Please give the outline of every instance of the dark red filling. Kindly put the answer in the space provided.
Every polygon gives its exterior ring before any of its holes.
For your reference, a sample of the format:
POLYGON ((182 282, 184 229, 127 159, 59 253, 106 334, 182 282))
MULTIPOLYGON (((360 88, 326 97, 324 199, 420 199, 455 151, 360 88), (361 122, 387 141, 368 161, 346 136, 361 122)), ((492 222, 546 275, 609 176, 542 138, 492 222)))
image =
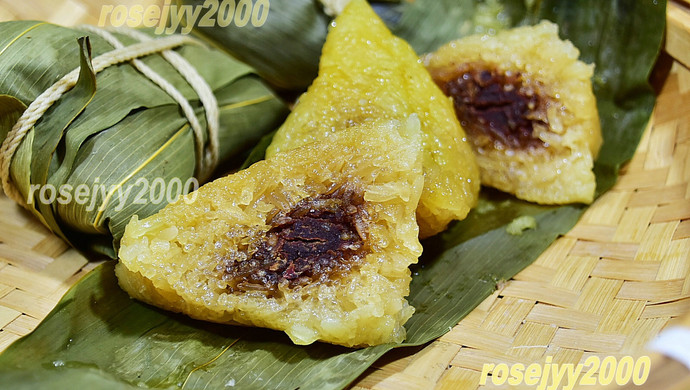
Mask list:
POLYGON ((273 294, 277 292, 279 285, 285 283, 291 288, 317 282, 325 283, 350 270, 355 263, 365 255, 366 251, 363 217, 366 213, 363 208, 363 199, 353 191, 339 190, 332 193, 302 200, 291 211, 278 213, 267 223, 272 226, 247 260, 243 261, 225 260, 223 279, 228 282, 229 291, 263 291, 273 294))
POLYGON ((546 101, 539 93, 539 86, 527 84, 519 72, 507 74, 494 69, 488 70, 479 66, 464 65, 451 77, 445 80, 436 80, 445 94, 452 97, 457 117, 475 143, 486 143, 486 139, 492 143, 497 142, 507 148, 516 149, 543 147, 544 143, 534 135, 534 129, 539 126, 549 128, 546 116, 546 101))

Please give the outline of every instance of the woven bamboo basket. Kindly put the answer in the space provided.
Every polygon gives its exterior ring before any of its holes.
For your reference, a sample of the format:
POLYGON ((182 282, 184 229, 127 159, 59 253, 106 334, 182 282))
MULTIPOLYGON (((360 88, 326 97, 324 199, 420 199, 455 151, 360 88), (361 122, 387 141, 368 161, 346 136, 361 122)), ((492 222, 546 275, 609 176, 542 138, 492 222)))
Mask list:
MULTIPOLYGON (((391 352, 364 373, 352 387, 356 389, 464 389, 491 388, 479 385, 484 363, 528 364, 552 359, 553 363, 581 363, 591 356, 649 355, 644 346, 673 321, 690 325, 690 181, 690 0, 676 0, 668 3, 665 50, 655 70, 654 82, 658 92, 657 107, 634 157, 625 167, 616 186, 596 201, 571 231, 556 241, 530 266, 505 284, 443 337, 423 347, 391 352)), ((22 336, 32 331, 52 309, 69 287, 96 266, 49 232, 33 217, 4 196, 0 194, 0 351, 22 336)), ((66 25, 98 22, 102 2, 83 0, 0 0, 0 20, 39 19, 66 25)), ((690 371, 671 359, 652 354, 651 379, 641 388, 656 389, 690 389, 690 371)), ((119 4, 143 4, 143 0, 118 0, 119 4)))

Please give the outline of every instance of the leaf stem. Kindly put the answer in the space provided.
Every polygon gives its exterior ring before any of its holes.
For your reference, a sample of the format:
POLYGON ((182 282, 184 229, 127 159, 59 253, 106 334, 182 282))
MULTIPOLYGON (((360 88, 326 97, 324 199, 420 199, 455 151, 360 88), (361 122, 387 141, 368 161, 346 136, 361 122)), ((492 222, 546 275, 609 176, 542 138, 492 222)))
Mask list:
POLYGON ((191 370, 183 383, 180 389, 184 389, 191 376, 194 372, 207 366, 211 364, 221 357, 224 353, 228 351, 233 345, 237 343, 240 339, 238 338, 221 351, 219 354, 209 361, 199 366, 198 366, 191 370))

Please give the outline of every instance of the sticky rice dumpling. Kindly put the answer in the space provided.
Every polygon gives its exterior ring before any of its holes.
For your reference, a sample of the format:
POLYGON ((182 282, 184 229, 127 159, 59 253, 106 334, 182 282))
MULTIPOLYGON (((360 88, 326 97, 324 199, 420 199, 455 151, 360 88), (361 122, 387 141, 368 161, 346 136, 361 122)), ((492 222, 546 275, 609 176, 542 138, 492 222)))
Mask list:
POLYGON ((571 42, 558 39, 558 25, 545 21, 537 25, 521 27, 499 32, 496 36, 476 35, 451 42, 423 58, 425 65, 440 88, 453 99, 455 111, 475 150, 483 184, 514 194, 519 198, 544 204, 557 204, 577 202, 589 203, 593 200, 596 184, 592 168, 602 141, 598 112, 591 82, 594 67, 578 60, 579 51, 571 42))
POLYGON ((277 154, 246 169, 202 186, 198 191, 141 221, 134 217, 125 229, 116 270, 120 284, 132 297, 166 309, 184 313, 194 318, 222 323, 250 325, 285 331, 295 344, 308 344, 318 340, 349 346, 361 346, 403 341, 405 334, 403 326, 414 310, 405 299, 411 279, 409 267, 421 253, 415 214, 423 186, 420 130, 418 117, 413 116, 403 122, 393 120, 368 123, 337 133, 327 141, 309 144, 291 151, 277 154))

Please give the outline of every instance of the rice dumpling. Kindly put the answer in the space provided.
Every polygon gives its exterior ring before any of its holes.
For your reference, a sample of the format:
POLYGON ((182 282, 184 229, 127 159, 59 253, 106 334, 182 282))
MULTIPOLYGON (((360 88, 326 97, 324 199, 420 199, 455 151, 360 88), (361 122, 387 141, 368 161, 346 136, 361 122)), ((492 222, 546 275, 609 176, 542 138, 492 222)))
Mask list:
POLYGON ((425 65, 440 88, 453 99, 455 111, 475 150, 483 184, 514 194, 519 198, 544 204, 558 204, 578 202, 589 203, 593 200, 596 184, 592 167, 602 142, 599 118, 591 81, 594 67, 578 60, 579 51, 571 42, 558 39, 558 25, 544 21, 537 25, 521 27, 503 31, 494 36, 475 35, 451 42, 423 58, 425 65))
POLYGON ((407 121, 368 122, 337 133, 327 140, 276 154, 245 169, 202 186, 191 200, 182 200, 145 219, 134 217, 125 230, 116 271, 121 286, 133 297, 163 308, 184 313, 194 318, 223 323, 251 325, 285 331, 295 344, 309 344, 318 340, 352 347, 403 341, 405 336, 404 324, 415 310, 405 301, 411 279, 409 267, 421 253, 415 214, 423 184, 419 119, 412 115, 407 121))

